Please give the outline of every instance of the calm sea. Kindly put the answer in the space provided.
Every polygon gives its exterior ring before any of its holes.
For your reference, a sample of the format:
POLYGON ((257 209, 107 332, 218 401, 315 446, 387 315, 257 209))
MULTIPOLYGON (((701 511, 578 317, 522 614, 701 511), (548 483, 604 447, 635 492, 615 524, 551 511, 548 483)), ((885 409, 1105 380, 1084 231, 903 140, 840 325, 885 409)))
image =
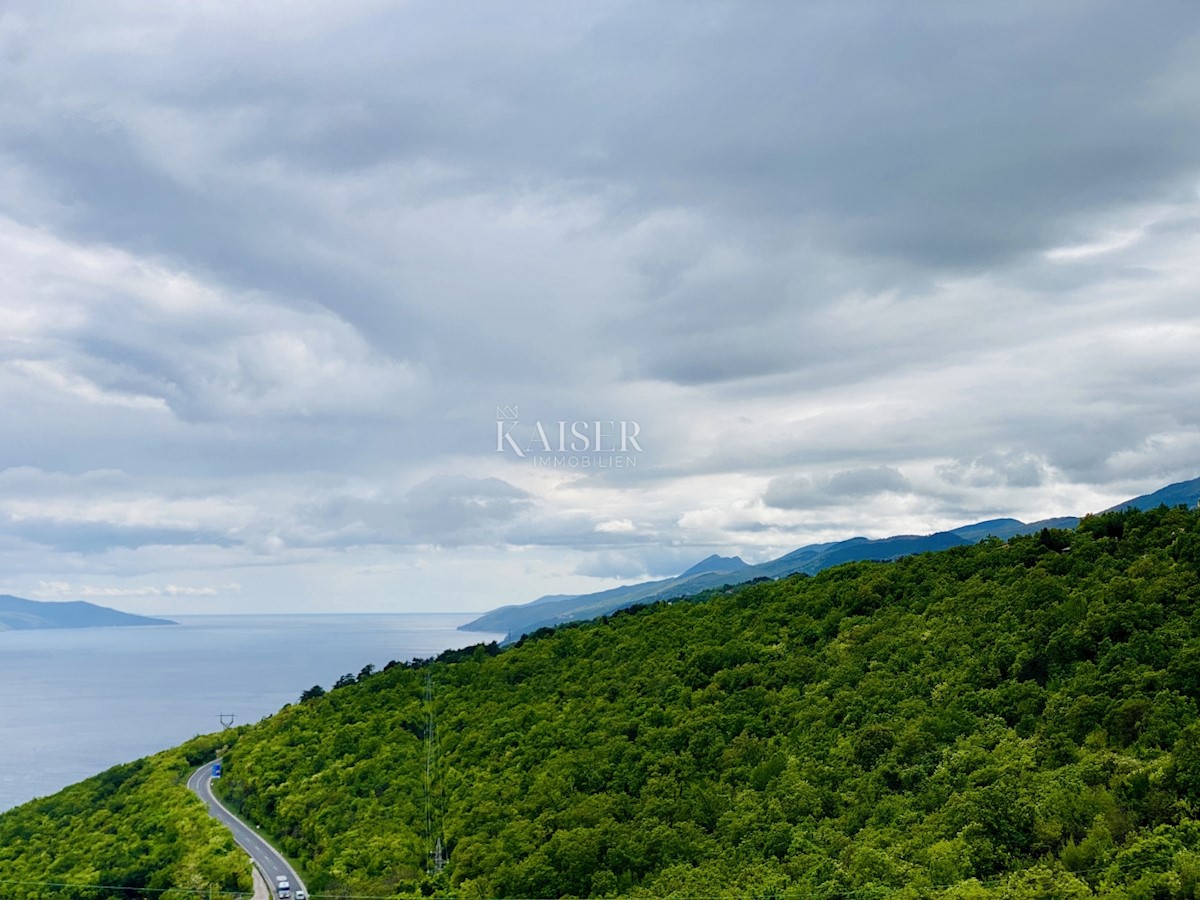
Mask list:
POLYGON ((428 657, 443 651, 503 637, 455 630, 472 615, 362 615, 222 616, 174 617, 177 626, 0 632, 0 812, 111 767, 172 746, 197 735, 221 729, 221 714, 234 716, 235 725, 255 721, 298 699, 300 692, 316 683, 328 689, 341 674, 359 672, 368 662, 380 668, 389 661, 428 657))

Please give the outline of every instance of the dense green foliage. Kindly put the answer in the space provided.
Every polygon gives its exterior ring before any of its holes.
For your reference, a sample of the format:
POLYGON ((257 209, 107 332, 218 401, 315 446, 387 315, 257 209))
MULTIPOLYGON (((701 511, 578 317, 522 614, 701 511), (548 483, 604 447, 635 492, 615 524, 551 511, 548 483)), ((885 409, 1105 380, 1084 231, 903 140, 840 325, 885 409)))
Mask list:
POLYGON ((866 563, 616 615, 610 620, 540 632, 505 653, 482 647, 427 663, 344 677, 327 695, 310 697, 246 732, 226 759, 228 796, 303 864, 312 888, 375 894, 434 892, 463 896, 700 895, 831 897, 1193 897, 1200 888, 1200 578, 1200 514, 1164 509, 1091 516, 1072 532, 1053 531, 883 563, 866 563), (433 759, 432 830, 446 836, 447 870, 429 881, 424 736, 426 676, 432 676, 439 751, 433 759))
MULTIPOLYGON (((314 892, 387 896, 774 896, 834 898, 1200 897, 1200 513, 1164 509, 1090 516, 1074 531, 1049 531, 883 563, 862 563, 617 614, 611 619, 538 632, 509 650, 479 646, 424 662, 350 674, 241 733, 226 755, 222 791, 301 865, 314 892), (449 858, 444 872, 428 877, 430 838, 442 835, 449 858), (425 741, 431 712, 436 740, 425 741)), ((168 881, 239 878, 231 847, 182 789, 189 759, 177 751, 117 770, 0 818, 0 877, 65 872, 168 881)), ((64 896, 7 891, 4 897, 64 896)))
POLYGON ((144 898, 179 900, 201 896, 218 898, 251 888, 247 856, 236 845, 228 831, 211 819, 200 800, 186 789, 186 779, 198 764, 210 759, 226 738, 215 735, 196 739, 176 749, 113 768, 47 798, 36 800, 0 815, 0 897, 10 900, 97 900, 144 898), (85 888, 81 885, 106 885, 102 888, 85 888))

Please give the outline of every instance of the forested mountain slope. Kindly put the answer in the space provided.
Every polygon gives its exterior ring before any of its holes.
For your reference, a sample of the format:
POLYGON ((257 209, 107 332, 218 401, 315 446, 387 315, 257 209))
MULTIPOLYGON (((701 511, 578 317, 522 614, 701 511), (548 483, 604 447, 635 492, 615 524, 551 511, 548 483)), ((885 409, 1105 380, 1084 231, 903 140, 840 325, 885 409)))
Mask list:
MULTIPOLYGON (((225 794, 301 865, 314 892, 376 896, 544 897, 565 895, 1020 898, 1025 897, 1193 897, 1200 886, 1200 513, 1164 508, 1090 516, 1073 532, 1053 530, 882 563, 862 563, 642 609, 534 635, 517 646, 448 652, 434 662, 364 672, 242 731, 225 757, 225 794), (443 873, 427 876, 431 838, 441 836, 449 856, 443 873), (437 740, 423 740, 431 710, 437 740)), ((32 804, 0 817, 0 874, 36 869, 37 841, 11 842, 15 827, 27 828, 32 804)), ((136 791, 126 798, 123 828, 154 831, 174 815, 136 791)), ((69 824, 93 813, 84 808, 59 812, 69 824)), ((86 854, 88 836, 81 831, 72 853, 86 854)), ((47 811, 40 834, 55 825, 47 811)))
POLYGON ((229 892, 251 890, 249 860, 225 829, 209 817, 200 801, 183 784, 196 765, 211 758, 229 735, 214 735, 196 739, 178 748, 111 769, 45 798, 35 800, 0 815, 0 896, 7 900, 126 900, 137 897, 167 900, 202 897, 225 898, 229 892))
POLYGON ((665 604, 538 635, 506 653, 456 653, 424 668, 396 666, 295 706, 245 733, 228 757, 225 785, 233 799, 306 866, 313 888, 383 895, 418 888, 428 848, 423 789, 426 675, 432 675, 439 753, 434 757, 433 831, 444 836, 450 860, 431 888, 464 896, 705 895, 828 897, 1192 896, 1200 880, 1200 734, 1196 703, 1200 688, 1200 516, 1162 509, 1088 517, 1075 532, 1047 532, 882 563, 860 563, 690 602, 665 604))

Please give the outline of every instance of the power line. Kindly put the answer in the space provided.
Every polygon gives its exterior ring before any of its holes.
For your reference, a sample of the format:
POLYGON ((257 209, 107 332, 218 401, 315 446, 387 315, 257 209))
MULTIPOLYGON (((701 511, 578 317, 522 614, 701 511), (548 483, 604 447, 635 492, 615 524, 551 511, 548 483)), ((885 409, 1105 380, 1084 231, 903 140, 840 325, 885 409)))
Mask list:
MULTIPOLYGON (((135 887, 131 886, 95 884, 82 884, 63 882, 0 879, 0 885, 35 887, 50 887, 75 891, 95 891, 102 890, 113 891, 163 894, 168 892, 185 893, 203 897, 214 897, 212 887, 198 888, 172 887, 164 888, 135 887)), ((253 898, 253 892, 221 891, 221 897, 246 898, 253 898)))

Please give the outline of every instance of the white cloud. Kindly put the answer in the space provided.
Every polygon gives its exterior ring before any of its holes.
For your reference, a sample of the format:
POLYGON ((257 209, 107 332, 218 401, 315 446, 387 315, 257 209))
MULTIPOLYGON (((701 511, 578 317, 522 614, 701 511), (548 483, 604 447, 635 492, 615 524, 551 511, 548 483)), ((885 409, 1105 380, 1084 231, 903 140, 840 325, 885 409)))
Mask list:
POLYGON ((105 586, 89 584, 74 584, 64 581, 45 582, 41 581, 37 589, 30 592, 32 596, 45 599, 83 598, 109 600, 136 597, 215 597, 219 595, 240 592, 241 586, 235 582, 218 585, 186 586, 167 584, 162 586, 148 585, 128 587, 105 586))
POLYGON ((598 533, 617 534, 634 532, 636 530, 632 521, 628 519, 621 519, 619 520, 610 520, 599 523, 595 526, 595 531, 598 533))
POLYGON ((7 363, 8 367, 19 374, 38 380, 58 391, 92 404, 122 406, 132 409, 166 412, 168 408, 163 398, 103 389, 85 377, 61 371, 52 363, 40 360, 17 359, 7 363))
POLYGON ((1056 262, 1073 261, 1101 255, 1124 249, 1137 243, 1144 235, 1144 230, 1138 229, 1109 235, 1089 243, 1053 248, 1045 252, 1046 259, 1056 262))
POLYGON ((381 355, 352 327, 327 311, 294 309, 257 291, 230 290, 111 247, 80 245, 0 218, 0 268, 10 288, 0 299, 5 321, 0 332, 0 357, 12 371, 86 403, 116 405, 153 412, 169 410, 185 419, 235 416, 398 415, 410 407, 425 378, 418 366, 381 355))

